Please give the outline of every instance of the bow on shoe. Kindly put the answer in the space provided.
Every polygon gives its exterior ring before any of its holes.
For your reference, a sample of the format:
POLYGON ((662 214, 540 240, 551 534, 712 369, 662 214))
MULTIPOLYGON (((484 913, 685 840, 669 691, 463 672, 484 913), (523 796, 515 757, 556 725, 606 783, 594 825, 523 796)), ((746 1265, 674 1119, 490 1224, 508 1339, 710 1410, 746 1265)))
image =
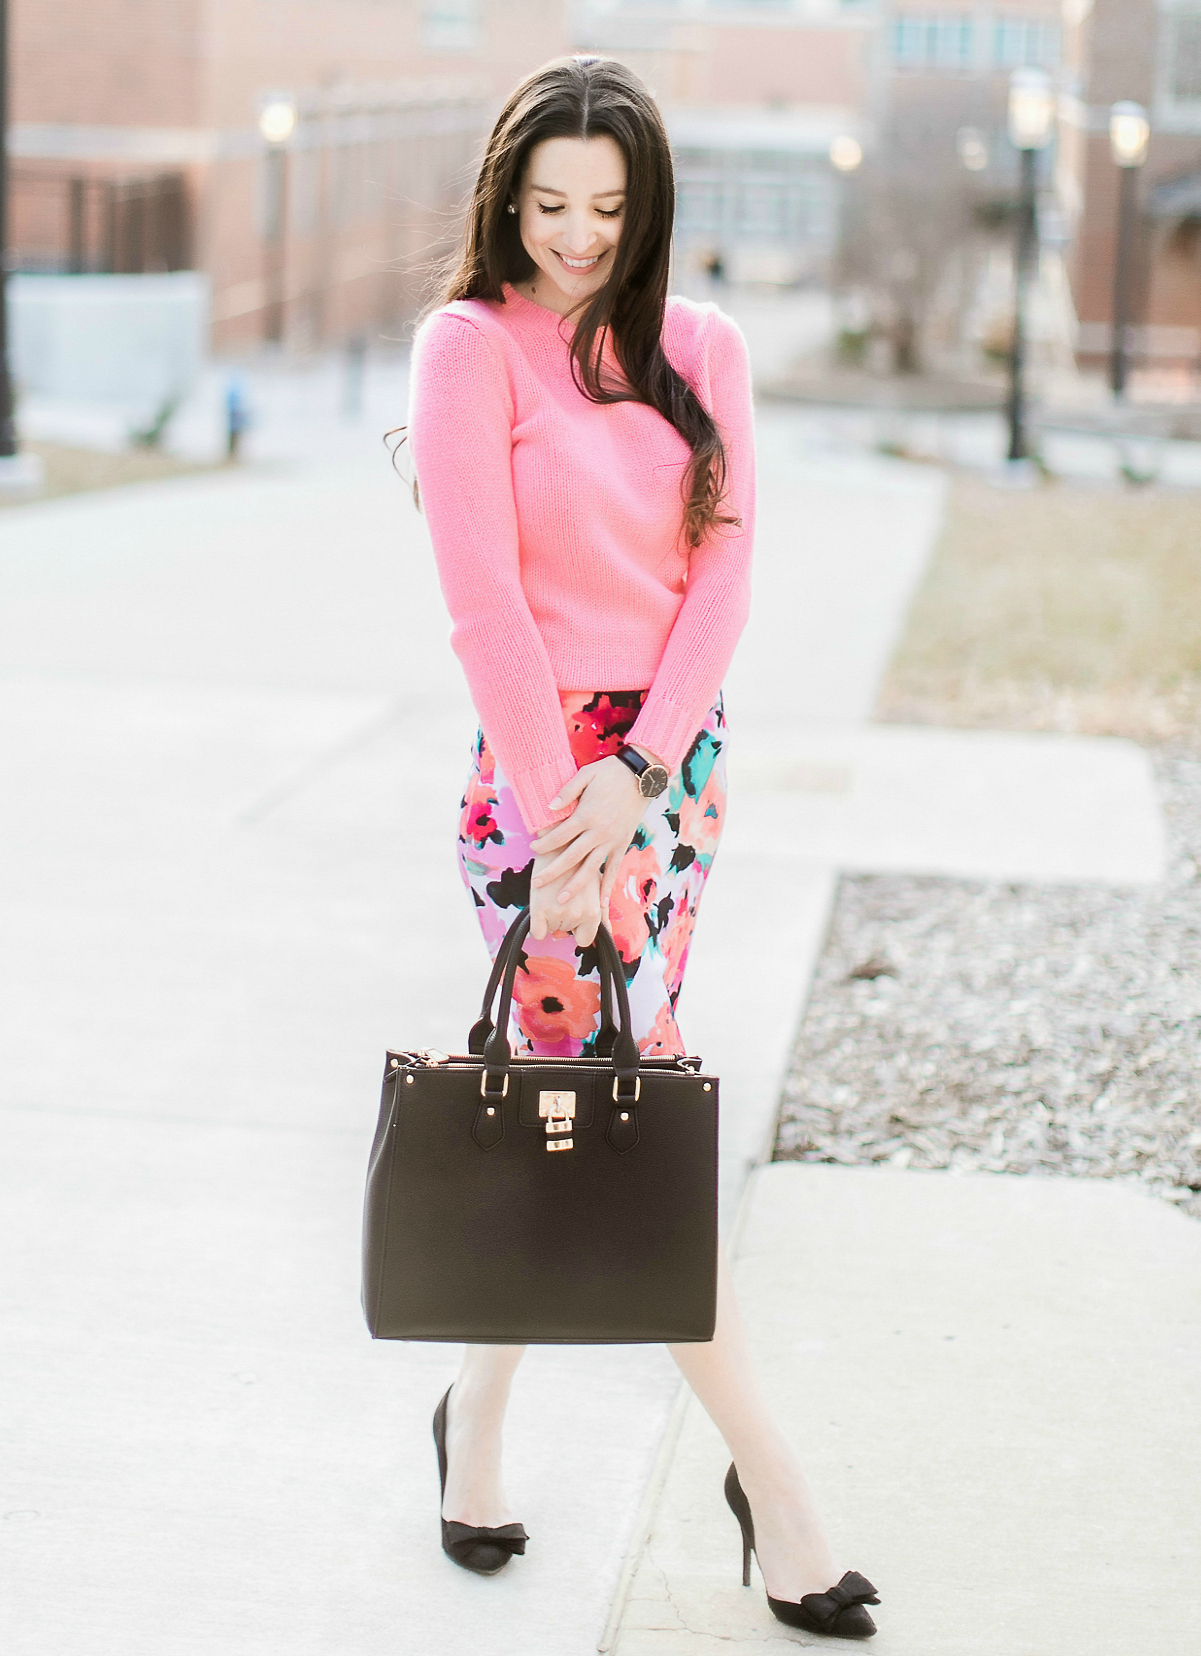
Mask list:
POLYGON ((837 1584, 822 1594, 805 1594, 800 1601, 801 1605, 811 1613, 825 1631, 832 1629, 842 1611, 854 1605, 865 1604, 879 1604, 880 1600, 872 1583, 854 1570, 846 1572, 837 1584))
POLYGON ((470 1558, 478 1547, 496 1548, 499 1563, 505 1556, 524 1555, 528 1536, 521 1524, 516 1523, 495 1527, 473 1527, 454 1521, 444 1521, 444 1544, 447 1551, 458 1562, 471 1568, 470 1558))

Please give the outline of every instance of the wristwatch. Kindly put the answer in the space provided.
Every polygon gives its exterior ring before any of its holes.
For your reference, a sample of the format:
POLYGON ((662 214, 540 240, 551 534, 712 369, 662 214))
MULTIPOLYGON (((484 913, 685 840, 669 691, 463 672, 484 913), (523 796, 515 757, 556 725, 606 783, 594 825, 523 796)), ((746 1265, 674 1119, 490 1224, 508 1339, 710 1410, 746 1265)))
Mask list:
POLYGON ((664 766, 650 762, 633 747, 627 744, 618 749, 616 756, 635 774, 642 797, 649 799, 658 797, 667 789, 670 775, 664 766))

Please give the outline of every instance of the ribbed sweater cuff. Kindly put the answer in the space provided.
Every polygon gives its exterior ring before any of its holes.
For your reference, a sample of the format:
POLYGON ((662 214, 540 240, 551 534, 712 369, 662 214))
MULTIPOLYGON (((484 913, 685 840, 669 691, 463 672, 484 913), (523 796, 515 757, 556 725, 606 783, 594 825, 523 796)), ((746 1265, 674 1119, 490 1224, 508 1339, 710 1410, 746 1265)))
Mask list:
POLYGON ((571 759, 554 761, 515 773, 507 778, 526 826, 534 833, 571 815, 574 805, 557 811, 552 811, 549 802, 575 773, 576 768, 571 759))
POLYGON ((702 723, 693 710, 681 707, 663 698, 654 698, 645 704, 627 737, 629 743, 643 747, 658 755, 672 773, 677 769, 702 723))

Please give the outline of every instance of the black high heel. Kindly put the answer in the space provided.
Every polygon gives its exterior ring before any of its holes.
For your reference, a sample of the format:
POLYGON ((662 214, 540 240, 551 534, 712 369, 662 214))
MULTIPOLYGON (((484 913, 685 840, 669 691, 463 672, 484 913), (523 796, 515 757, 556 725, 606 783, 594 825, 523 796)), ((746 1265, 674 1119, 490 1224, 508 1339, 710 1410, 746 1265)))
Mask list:
MULTIPOLYGON (((524 1554, 528 1537, 522 1525, 517 1523, 494 1527, 475 1527, 442 1518, 441 1525, 443 1550, 458 1565, 479 1574, 490 1575, 498 1573, 514 1554, 524 1554)), ((433 1419, 433 1434, 438 1456, 441 1491, 444 1496, 447 1473, 446 1428, 448 1399, 452 1388, 448 1388, 435 1411, 433 1419)))
MULTIPOLYGON (((803 1595, 799 1603, 768 1597, 767 1602, 775 1617, 787 1625, 828 1636, 851 1639, 867 1639, 878 1630, 864 1604, 880 1602, 873 1584, 853 1569, 844 1573, 839 1583, 824 1592, 803 1595)), ((748 1501, 732 1462, 726 1475, 724 1488, 727 1501, 741 1527, 743 1547, 743 1585, 750 1587, 750 1559, 755 1546, 753 1521, 748 1501)))

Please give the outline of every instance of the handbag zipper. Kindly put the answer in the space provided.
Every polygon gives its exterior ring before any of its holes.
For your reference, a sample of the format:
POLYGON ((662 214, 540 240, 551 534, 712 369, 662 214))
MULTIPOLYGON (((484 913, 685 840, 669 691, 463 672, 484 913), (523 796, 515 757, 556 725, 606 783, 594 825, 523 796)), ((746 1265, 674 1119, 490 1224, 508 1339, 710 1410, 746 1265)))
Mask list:
MULTIPOLYGON (((394 1055, 424 1067, 477 1068, 483 1059, 472 1057, 453 1057, 434 1048, 423 1048, 413 1052, 402 1052, 394 1055)), ((541 1055, 522 1055, 511 1060, 514 1064, 559 1066, 581 1064, 590 1064, 599 1069, 612 1068, 610 1059, 570 1059, 541 1055)), ((641 1063, 647 1067, 676 1069, 698 1074, 701 1066, 700 1058, 684 1055, 671 1055, 660 1057, 644 1058, 641 1063)))

